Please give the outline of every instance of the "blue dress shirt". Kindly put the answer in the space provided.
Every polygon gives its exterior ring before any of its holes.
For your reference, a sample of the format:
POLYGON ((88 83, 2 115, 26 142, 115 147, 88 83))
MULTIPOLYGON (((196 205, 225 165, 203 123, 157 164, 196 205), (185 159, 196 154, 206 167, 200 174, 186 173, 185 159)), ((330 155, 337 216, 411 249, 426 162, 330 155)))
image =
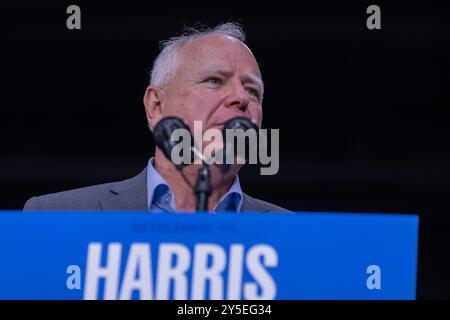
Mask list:
MULTIPOLYGON (((147 174, 147 191, 148 207, 150 212, 176 212, 176 201, 172 191, 165 180, 155 169, 153 165, 154 157, 153 157, 148 161, 147 174)), ((214 208, 213 212, 224 211, 240 212, 243 200, 243 196, 238 177, 236 176, 235 180, 226 194, 221 199, 214 208)))

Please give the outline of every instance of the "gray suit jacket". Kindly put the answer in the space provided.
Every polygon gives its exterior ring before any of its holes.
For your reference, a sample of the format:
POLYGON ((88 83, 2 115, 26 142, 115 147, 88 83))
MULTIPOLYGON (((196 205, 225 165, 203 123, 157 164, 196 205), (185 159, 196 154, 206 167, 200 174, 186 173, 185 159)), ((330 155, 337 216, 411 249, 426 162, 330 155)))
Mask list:
MULTIPOLYGON (((30 198, 26 203, 23 209, 25 211, 48 210, 144 210, 148 210, 147 203, 147 187, 146 183, 147 169, 145 169, 135 177, 121 181, 91 186, 83 188, 35 197, 30 198)), ((242 211, 265 212, 287 212, 289 211, 270 203, 254 198, 244 194, 243 197, 242 211)))

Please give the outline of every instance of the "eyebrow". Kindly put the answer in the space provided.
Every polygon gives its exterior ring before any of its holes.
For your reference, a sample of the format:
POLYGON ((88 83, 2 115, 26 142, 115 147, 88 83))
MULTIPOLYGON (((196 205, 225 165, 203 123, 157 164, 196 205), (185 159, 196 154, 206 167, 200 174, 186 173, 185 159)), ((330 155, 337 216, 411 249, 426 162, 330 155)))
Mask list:
MULTIPOLYGON (((261 94, 263 94, 264 88, 264 84, 260 76, 251 73, 243 76, 241 80, 244 83, 251 83, 259 87, 261 94)), ((232 72, 228 71, 221 67, 210 67, 210 68, 203 70, 199 73, 199 77, 202 77, 213 74, 217 74, 221 75, 225 77, 231 77, 232 73, 232 72)))

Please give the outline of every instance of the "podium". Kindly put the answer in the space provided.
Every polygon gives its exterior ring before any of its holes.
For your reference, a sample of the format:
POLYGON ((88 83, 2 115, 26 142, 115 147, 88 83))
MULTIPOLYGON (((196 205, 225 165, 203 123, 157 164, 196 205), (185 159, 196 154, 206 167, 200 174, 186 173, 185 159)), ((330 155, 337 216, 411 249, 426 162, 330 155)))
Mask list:
POLYGON ((246 300, 349 299, 415 299, 418 237, 418 217, 413 215, 298 212, 294 213, 160 213, 138 212, 23 212, 5 211, 0 213, 0 299, 175 299, 189 300, 218 299, 246 300))

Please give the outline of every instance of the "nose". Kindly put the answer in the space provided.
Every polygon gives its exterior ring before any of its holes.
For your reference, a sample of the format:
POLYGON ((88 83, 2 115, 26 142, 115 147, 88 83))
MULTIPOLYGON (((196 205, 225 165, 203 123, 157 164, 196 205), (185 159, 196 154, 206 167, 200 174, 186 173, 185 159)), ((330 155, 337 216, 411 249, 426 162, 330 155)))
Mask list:
POLYGON ((234 85, 231 89, 229 94, 226 99, 225 103, 226 107, 231 108, 235 108, 245 112, 247 109, 250 100, 245 88, 243 87, 241 83, 234 85))

